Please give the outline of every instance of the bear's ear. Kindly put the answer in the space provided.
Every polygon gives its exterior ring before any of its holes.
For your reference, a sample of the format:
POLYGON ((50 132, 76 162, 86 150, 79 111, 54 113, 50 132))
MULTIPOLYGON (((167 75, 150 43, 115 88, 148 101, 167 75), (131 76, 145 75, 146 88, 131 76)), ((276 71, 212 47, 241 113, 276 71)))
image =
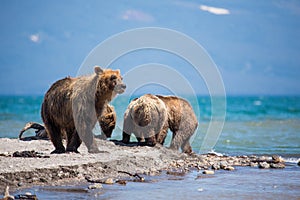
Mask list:
POLYGON ((94 70, 97 75, 99 75, 103 73, 103 68, 102 70, 100 66, 96 66, 95 65, 94 70))

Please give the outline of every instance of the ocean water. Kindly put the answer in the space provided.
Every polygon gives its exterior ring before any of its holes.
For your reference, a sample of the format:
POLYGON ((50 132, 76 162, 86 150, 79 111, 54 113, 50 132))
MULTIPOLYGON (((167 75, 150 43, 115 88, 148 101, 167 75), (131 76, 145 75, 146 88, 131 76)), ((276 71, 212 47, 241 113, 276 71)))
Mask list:
MULTIPOLYGON (((227 105, 226 118, 223 130, 216 144, 213 148, 217 152, 236 155, 243 154, 277 154, 289 156, 299 156, 300 152, 300 97, 284 96, 257 97, 253 96, 244 96, 240 97, 226 97, 227 105)), ((0 137, 17 138, 20 131, 28 121, 33 121, 42 123, 40 112, 43 96, 0 96, 0 137)), ((198 128, 192 141, 192 147, 195 152, 199 151, 206 133, 211 116, 211 105, 210 97, 206 96, 199 96, 196 101, 191 98, 186 97, 195 109, 199 124, 198 128)), ((112 102, 117 113, 117 126, 112 135, 112 139, 121 139, 123 114, 127 107, 131 98, 120 95, 112 102)), ((94 134, 100 134, 99 127, 95 127, 94 134)), ((170 143, 171 133, 169 132, 166 144, 170 143)), ((34 134, 33 130, 26 133, 26 135, 34 134)))
MULTIPOLYGON (((78 199, 96 199, 101 198, 112 199, 121 199, 137 197, 132 195, 138 187, 140 194, 145 193, 154 199, 157 195, 157 190, 161 191, 161 197, 170 195, 177 191, 173 188, 182 187, 185 191, 194 190, 187 193, 188 197, 197 199, 201 196, 208 199, 215 199, 215 193, 212 191, 218 191, 223 198, 221 199, 252 199, 256 196, 246 188, 257 186, 258 195, 264 195, 264 191, 268 193, 267 199, 298 199, 295 197, 300 197, 300 177, 299 168, 296 164, 297 160, 300 159, 300 96, 231 96, 226 98, 227 103, 225 124, 220 136, 213 148, 216 152, 229 155, 269 155, 278 154, 287 160, 289 164, 285 170, 268 170, 250 169, 241 168, 230 174, 221 172, 209 179, 200 180, 196 178, 195 172, 188 175, 181 180, 164 180, 170 178, 166 176, 160 177, 158 181, 147 185, 140 183, 131 183, 126 186, 117 186, 105 187, 101 194, 92 193, 86 194, 50 192, 41 188, 31 188, 31 190, 46 199, 56 198, 56 194, 66 196, 66 199, 78 199), (232 184, 236 184, 235 187, 231 187, 232 184), (241 182, 240 177, 245 181, 241 182), (228 186, 221 185, 220 182, 228 186), (287 195, 280 196, 282 193, 287 195)), ((33 121, 42 123, 40 115, 40 110, 43 96, 0 96, 0 137, 17 138, 20 131, 27 122, 33 121)), ((186 97, 197 111, 196 112, 199 121, 199 125, 194 137, 191 141, 194 152, 199 152, 211 117, 211 101, 209 96, 199 96, 196 101, 192 98, 186 97)), ((117 126, 113 133, 113 139, 121 139, 123 114, 131 98, 120 95, 112 102, 117 113, 117 126)), ((170 143, 171 133, 168 134, 166 146, 170 143)), ((28 131, 24 135, 34 135, 34 131, 28 131)), ((97 134, 101 131, 96 127, 93 133, 97 134)), ((178 199, 185 199, 179 195, 171 198, 178 199)), ((87 187, 85 186, 75 186, 78 187, 87 187)))

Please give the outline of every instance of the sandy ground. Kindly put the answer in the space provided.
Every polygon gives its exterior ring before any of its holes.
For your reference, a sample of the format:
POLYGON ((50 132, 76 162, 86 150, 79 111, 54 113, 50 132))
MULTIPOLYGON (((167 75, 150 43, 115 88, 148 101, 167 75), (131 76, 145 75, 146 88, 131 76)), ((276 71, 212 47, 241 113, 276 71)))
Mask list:
POLYGON ((131 147, 116 145, 113 142, 101 140, 97 140, 99 148, 104 153, 94 154, 87 153, 87 148, 82 144, 79 149, 80 154, 73 153, 63 154, 49 154, 54 148, 51 142, 43 140, 21 141, 17 139, 0 138, 0 161, 1 165, 0 172, 0 188, 3 192, 3 186, 8 185, 12 187, 28 186, 36 184, 59 184, 60 181, 79 181, 84 180, 86 176, 90 176, 99 178, 112 177, 118 177, 117 171, 125 171, 131 173, 137 173, 148 174, 157 172, 159 170, 166 169, 170 163, 184 155, 174 151, 169 150, 163 147, 145 147, 137 146, 131 147), (13 157, 13 153, 17 151, 33 151, 40 153, 41 158, 13 157))
POLYGON ((127 172, 133 174, 158 175, 163 169, 169 173, 175 175, 181 175, 192 169, 199 170, 210 170, 203 173, 213 173, 214 170, 234 170, 234 166, 247 166, 265 168, 273 167, 274 168, 284 168, 284 161, 277 157, 235 156, 220 156, 211 154, 199 155, 188 155, 174 151, 158 145, 154 147, 138 146, 121 146, 109 141, 97 139, 98 146, 102 153, 96 154, 91 154, 87 152, 87 148, 82 144, 79 149, 80 154, 73 153, 63 154, 49 154, 54 148, 50 141, 43 140, 21 141, 17 139, 0 138, 0 191, 4 191, 4 188, 8 185, 12 190, 25 187, 30 187, 34 185, 58 185, 66 183, 73 183, 86 182, 86 179, 95 180, 112 178, 114 181, 127 175, 118 171, 127 172), (15 151, 33 151, 38 152, 39 157, 29 158, 31 157, 12 157, 15 151))

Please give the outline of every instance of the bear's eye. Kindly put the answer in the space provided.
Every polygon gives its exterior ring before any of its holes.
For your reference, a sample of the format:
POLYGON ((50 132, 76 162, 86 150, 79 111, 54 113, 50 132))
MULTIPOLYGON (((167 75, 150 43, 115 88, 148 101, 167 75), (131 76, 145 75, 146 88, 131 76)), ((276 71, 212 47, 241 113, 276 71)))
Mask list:
POLYGON ((110 79, 112 80, 117 79, 117 76, 115 75, 111 75, 110 79))

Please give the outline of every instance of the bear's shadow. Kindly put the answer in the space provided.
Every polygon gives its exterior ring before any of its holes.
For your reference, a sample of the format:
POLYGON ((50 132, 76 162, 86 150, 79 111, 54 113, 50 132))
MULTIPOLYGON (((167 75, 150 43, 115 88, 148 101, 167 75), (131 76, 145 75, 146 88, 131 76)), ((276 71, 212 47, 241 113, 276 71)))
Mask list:
POLYGON ((115 145, 122 146, 134 147, 137 146, 150 146, 148 145, 144 142, 135 142, 123 143, 122 141, 116 140, 107 140, 113 142, 115 145))

